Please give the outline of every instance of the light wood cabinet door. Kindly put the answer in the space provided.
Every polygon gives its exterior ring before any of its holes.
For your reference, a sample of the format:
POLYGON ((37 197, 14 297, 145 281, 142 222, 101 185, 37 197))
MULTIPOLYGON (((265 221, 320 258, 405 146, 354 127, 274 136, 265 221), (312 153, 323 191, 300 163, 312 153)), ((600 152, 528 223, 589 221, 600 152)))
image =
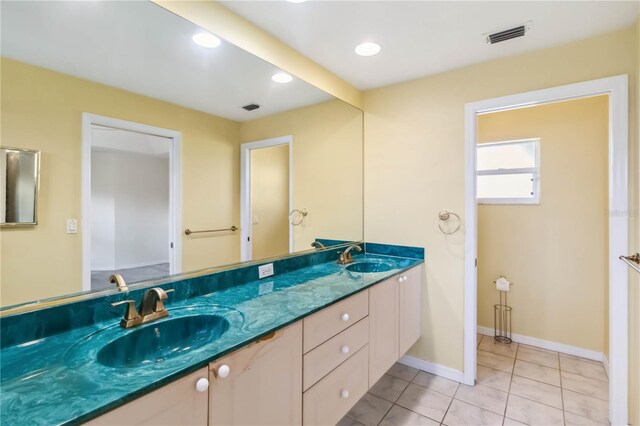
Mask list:
POLYGON ((209 417, 209 425, 276 425, 280 426, 301 424, 302 420, 302 323, 299 322, 275 333, 270 339, 253 343, 229 355, 210 364, 209 417))
POLYGON ((422 266, 417 266, 407 271, 400 276, 403 278, 398 284, 399 288, 399 356, 404 355, 409 349, 421 336, 421 303, 422 281, 422 266))
POLYGON ((206 382, 201 384, 201 393, 196 388, 196 383, 201 379, 208 379, 208 368, 206 367, 126 404, 85 424, 94 426, 103 425, 107 426, 119 425, 123 426, 146 425, 205 426, 207 422, 208 391, 205 386, 206 382))
POLYGON ((376 382, 399 358, 398 353, 398 277, 394 277, 369 288, 369 320, 370 324, 369 347, 369 382, 372 387, 376 382))

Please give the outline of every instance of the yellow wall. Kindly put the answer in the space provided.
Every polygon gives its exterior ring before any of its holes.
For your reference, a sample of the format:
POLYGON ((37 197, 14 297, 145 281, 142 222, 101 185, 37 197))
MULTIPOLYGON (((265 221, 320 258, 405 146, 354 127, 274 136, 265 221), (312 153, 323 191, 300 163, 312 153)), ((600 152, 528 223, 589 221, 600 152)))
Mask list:
POLYGON ((478 117, 478 143, 534 138, 540 138, 541 172, 541 202, 537 205, 496 205, 484 204, 478 206, 478 325, 493 328, 493 306, 497 301, 497 293, 492 282, 503 274, 514 283, 508 296, 509 305, 513 308, 511 332, 601 352, 605 350, 605 304, 608 276, 607 256, 608 234, 608 95, 482 115, 478 117))
POLYGON ((251 210, 252 230, 251 234, 252 250, 252 257, 256 259, 272 257, 289 253, 289 224, 288 220, 289 198, 289 149, 287 144, 251 150, 251 210))
MULTIPOLYGON (((183 224, 185 228, 200 229, 237 224, 239 219, 239 125, 235 122, 138 95, 3 58, 1 65, 2 96, 1 101, 2 120, 1 137, 3 145, 41 150, 41 190, 39 198, 38 226, 30 228, 1 229, 2 306, 81 291, 82 230, 84 225, 79 221, 79 234, 66 234, 66 219, 71 218, 81 219, 81 113, 86 112, 182 131, 183 197, 183 224)), ((213 237, 183 237, 183 267, 185 271, 239 261, 239 238, 236 234, 213 237)))
POLYGON ((301 225, 294 227, 294 249, 298 251, 310 248, 310 243, 316 238, 361 240, 363 215, 362 208, 362 112, 343 102, 335 100, 274 115, 264 118, 241 123, 240 132, 242 142, 249 142, 289 135, 293 136, 293 173, 294 177, 293 200, 293 208, 309 210, 301 225))
MULTIPOLYGON (((423 337, 410 351, 410 355, 459 370, 463 369, 463 320, 464 238, 462 233, 447 237, 437 229, 437 212, 443 209, 453 210, 464 218, 464 178, 465 174, 464 145, 464 105, 469 102, 621 74, 630 74, 631 93, 636 93, 637 78, 636 57, 638 38, 634 27, 569 44, 479 64, 473 66, 365 92, 364 96, 365 126, 365 239, 370 241, 421 246, 426 248, 426 282, 423 293, 423 337)), ((630 112, 631 126, 637 126, 638 116, 636 105, 632 102, 630 112)), ((631 134, 631 145, 637 146, 637 132, 631 134)), ((638 191, 637 180, 632 183, 632 191, 638 191)), ((637 169, 637 155, 632 161, 637 169)))
POLYGON ((301 54, 275 37, 217 3, 212 1, 151 0, 157 4, 203 28, 250 53, 294 75, 343 101, 360 108, 362 107, 362 95, 360 91, 339 77, 301 54))

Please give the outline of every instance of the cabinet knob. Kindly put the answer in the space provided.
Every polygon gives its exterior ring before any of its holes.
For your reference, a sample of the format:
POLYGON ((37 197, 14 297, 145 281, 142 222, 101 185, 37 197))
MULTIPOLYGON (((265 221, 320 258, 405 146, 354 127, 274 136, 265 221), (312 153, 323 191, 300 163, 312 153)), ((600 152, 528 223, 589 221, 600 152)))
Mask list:
POLYGON ((401 282, 406 282, 408 278, 407 277, 405 274, 404 276, 400 276, 398 279, 398 282, 403 283, 401 282))
POLYGON ((217 376, 221 378, 225 378, 229 376, 230 372, 230 368, 228 365, 224 364, 217 368, 217 376))
POLYGON ((341 352, 344 354, 345 354, 349 353, 350 349, 349 346, 345 345, 344 344, 341 348, 341 352))
POLYGON ((347 321, 351 318, 350 317, 348 313, 343 313, 341 316, 341 320, 343 321, 347 321))
POLYGON ((398 277, 398 282, 401 283, 404 281, 402 276, 398 277))
POLYGON ((342 390, 340 394, 342 398, 346 399, 347 398, 348 398, 350 394, 349 395, 349 391, 345 389, 346 390, 342 390))
POLYGON ((196 390, 199 392, 203 392, 207 391, 209 387, 209 383, 208 379, 204 378, 201 378, 197 380, 196 385, 196 390))

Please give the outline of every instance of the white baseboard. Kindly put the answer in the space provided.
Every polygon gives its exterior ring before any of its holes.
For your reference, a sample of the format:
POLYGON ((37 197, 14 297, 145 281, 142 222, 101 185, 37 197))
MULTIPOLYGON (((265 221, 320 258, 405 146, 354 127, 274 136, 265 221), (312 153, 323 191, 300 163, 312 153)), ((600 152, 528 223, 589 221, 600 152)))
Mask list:
POLYGON ((112 266, 100 267, 91 267, 91 271, 109 271, 135 268, 151 266, 161 264, 169 263, 169 260, 156 260, 158 261, 153 261, 134 264, 124 265, 118 265, 111 267, 112 266))
MULTIPOLYGON (((604 353, 561 343, 550 341, 528 336, 512 333, 512 340, 515 342, 538 347, 566 354, 585 358, 602 362, 604 361, 604 353)), ((494 329, 477 325, 477 332, 480 334, 490 336, 494 336, 494 329)))
POLYGON ((449 367, 427 361, 408 355, 403 355, 398 361, 399 363, 425 371, 429 373, 462 383, 464 376, 463 372, 449 367))
POLYGON ((605 371, 607 375, 608 378, 609 376, 609 361, 606 355, 604 353, 603 356, 602 362, 604 366, 605 371))

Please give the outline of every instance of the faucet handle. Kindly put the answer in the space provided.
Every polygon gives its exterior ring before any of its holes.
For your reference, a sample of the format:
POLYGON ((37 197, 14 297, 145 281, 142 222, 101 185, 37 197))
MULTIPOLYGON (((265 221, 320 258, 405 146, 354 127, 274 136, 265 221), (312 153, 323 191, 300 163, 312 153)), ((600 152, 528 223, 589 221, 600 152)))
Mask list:
POLYGON ((175 292, 175 289, 173 289, 165 290, 159 289, 162 290, 162 296, 157 299, 154 306, 154 312, 158 312, 166 310, 163 301, 167 299, 167 294, 175 292))
POLYGON ((127 310, 124 317, 124 320, 129 321, 134 319, 138 317, 138 313, 136 309, 135 300, 125 300, 119 302, 111 303, 111 306, 114 307, 124 304, 128 304, 127 310))

